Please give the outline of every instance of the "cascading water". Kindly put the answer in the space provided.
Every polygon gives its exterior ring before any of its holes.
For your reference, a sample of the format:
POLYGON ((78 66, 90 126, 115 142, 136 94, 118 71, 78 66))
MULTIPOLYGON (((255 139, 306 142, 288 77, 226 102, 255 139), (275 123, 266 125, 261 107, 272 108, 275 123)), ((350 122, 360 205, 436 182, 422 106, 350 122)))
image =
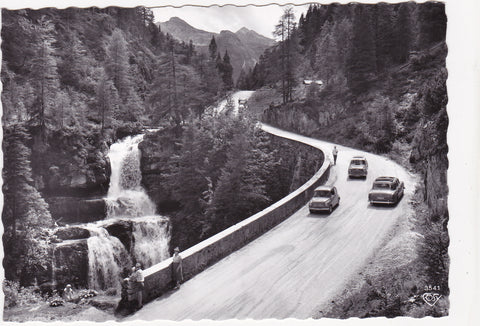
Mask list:
POLYGON ((89 287, 97 289, 104 289, 112 287, 118 288, 121 273, 124 268, 131 268, 132 258, 137 262, 141 262, 144 268, 149 267, 169 257, 169 242, 170 238, 168 218, 156 215, 155 205, 141 186, 140 153, 138 145, 143 139, 143 135, 132 136, 128 137, 114 144, 110 147, 109 157, 111 165, 111 174, 109 190, 105 200, 107 204, 107 220, 86 225, 91 235, 88 239, 89 271, 89 287), (112 236, 101 226, 114 220, 131 222, 133 243, 128 254, 124 246, 117 237, 112 236))
POLYGON ((90 232, 90 236, 87 241, 88 246, 89 272, 89 287, 95 289, 119 288, 120 284, 120 275, 124 268, 130 268, 132 264, 130 256, 123 245, 118 238, 109 235, 104 228, 93 225, 89 225, 87 228, 90 232))
POLYGON ((139 262, 144 266, 151 266, 164 260, 169 257, 169 242, 170 240, 168 224, 168 219, 154 216, 149 216, 135 219, 135 223, 133 225, 133 235, 134 239, 133 254, 137 262, 139 262))
POLYGON ((150 199, 144 190, 141 185, 140 156, 140 151, 137 146, 143 139, 143 134, 132 137, 128 137, 114 144, 110 148, 109 157, 111 164, 111 176, 108 194, 106 199, 107 205, 107 218, 122 217, 131 217, 155 215, 155 205, 150 199))

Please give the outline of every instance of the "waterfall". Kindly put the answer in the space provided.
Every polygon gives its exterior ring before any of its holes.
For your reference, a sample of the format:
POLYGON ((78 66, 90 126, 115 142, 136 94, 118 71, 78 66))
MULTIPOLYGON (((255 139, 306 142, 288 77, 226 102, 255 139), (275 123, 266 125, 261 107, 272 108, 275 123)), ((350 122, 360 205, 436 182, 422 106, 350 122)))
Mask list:
POLYGON ((141 185, 142 177, 140 167, 141 153, 137 145, 143 140, 144 134, 125 138, 110 146, 109 156, 111 167, 111 175, 108 193, 105 199, 107 206, 107 219, 96 223, 89 223, 86 227, 90 232, 90 236, 87 241, 88 247, 89 273, 89 287, 96 289, 119 288, 120 282, 120 276, 125 268, 131 269, 133 261, 141 263, 144 269, 169 257, 169 244, 170 238, 168 218, 157 215, 155 205, 141 185), (119 238, 109 235, 108 231, 102 226, 117 220, 128 221, 132 226, 132 232, 133 244, 129 253, 119 238))
POLYGON ((118 238, 109 235, 104 228, 91 224, 87 227, 90 232, 90 236, 87 241, 88 247, 89 271, 89 288, 96 289, 120 288, 120 281, 121 273, 124 268, 130 268, 132 264, 130 256, 123 245, 118 238))
POLYGON ((55 252, 56 246, 52 246, 51 248, 52 252, 51 273, 51 278, 53 287, 56 287, 57 283, 56 272, 56 264, 55 252))
POLYGON ((134 237, 133 255, 136 261, 141 263, 144 266, 151 266, 160 262, 168 258, 169 256, 169 243, 170 237, 168 225, 169 220, 165 218, 157 216, 149 216, 135 219, 135 223, 133 225, 133 239, 134 237))
POLYGON ((141 185, 140 155, 141 155, 138 145, 143 139, 143 134, 140 135, 127 137, 111 146, 110 151, 108 155, 111 163, 111 175, 110 184, 106 200, 107 206, 107 218, 120 217, 134 217, 151 215, 155 215, 155 205, 150 199, 141 185))

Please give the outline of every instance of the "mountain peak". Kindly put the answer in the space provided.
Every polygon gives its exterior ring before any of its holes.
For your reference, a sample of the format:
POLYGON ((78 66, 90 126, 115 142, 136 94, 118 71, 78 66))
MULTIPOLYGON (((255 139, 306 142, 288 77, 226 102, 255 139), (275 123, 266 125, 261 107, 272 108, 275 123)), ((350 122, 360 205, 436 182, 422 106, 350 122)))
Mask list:
POLYGON ((170 24, 181 25, 190 27, 194 28, 192 26, 185 21, 180 18, 175 16, 176 17, 172 17, 167 21, 162 24, 170 24))
POLYGON ((228 30, 221 30, 219 34, 222 35, 232 35, 232 36, 236 34, 237 33, 234 33, 228 30))
POLYGON ((228 30, 223 30, 218 33, 214 33, 201 30, 191 26, 180 18, 176 17, 171 17, 168 21, 159 23, 162 31, 171 35, 178 40, 186 42, 192 41, 195 46, 197 51, 209 55, 209 45, 213 36, 215 37, 219 53, 223 56, 226 50, 228 52, 233 69, 233 76, 235 80, 238 76, 243 68, 247 70, 254 67, 255 63, 258 61, 264 50, 275 43, 275 41, 259 34, 245 27, 241 28, 235 33, 228 30))
POLYGON ((249 40, 254 42, 257 41, 268 44, 269 45, 273 45, 275 41, 274 40, 264 36, 260 34, 253 30, 251 30, 245 27, 240 28, 235 34, 245 41, 249 40))
POLYGON ((172 17, 167 21, 174 22, 181 22, 186 23, 185 21, 180 18, 176 16, 172 17))
POLYGON ((247 27, 243 27, 236 32, 237 33, 241 33, 245 34, 250 32, 252 31, 246 28, 247 27))

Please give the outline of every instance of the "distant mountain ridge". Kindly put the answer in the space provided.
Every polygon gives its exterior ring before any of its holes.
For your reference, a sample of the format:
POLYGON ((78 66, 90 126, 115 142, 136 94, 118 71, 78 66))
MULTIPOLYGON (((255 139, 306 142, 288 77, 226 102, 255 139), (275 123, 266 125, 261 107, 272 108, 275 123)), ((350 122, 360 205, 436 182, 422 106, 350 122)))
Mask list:
POLYGON ((171 17, 168 21, 159 23, 158 24, 163 32, 168 33, 178 40, 186 42, 192 41, 198 51, 208 53, 208 46, 213 36, 215 38, 219 53, 223 56, 226 50, 228 51, 233 69, 233 78, 235 82, 243 68, 247 71, 254 67, 263 52, 268 48, 275 44, 274 40, 261 35, 244 27, 235 32, 223 30, 219 33, 209 32, 195 28, 183 20, 177 17, 171 17))

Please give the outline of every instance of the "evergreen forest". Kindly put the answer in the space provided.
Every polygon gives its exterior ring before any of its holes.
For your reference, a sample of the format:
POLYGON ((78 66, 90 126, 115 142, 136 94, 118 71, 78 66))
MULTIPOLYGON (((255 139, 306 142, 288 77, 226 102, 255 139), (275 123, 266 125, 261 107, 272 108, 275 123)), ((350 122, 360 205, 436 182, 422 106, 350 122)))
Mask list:
POLYGON ((430 1, 426 3, 309 5, 307 13, 295 18, 292 7, 286 7, 273 31, 277 42, 263 53, 254 68, 241 71, 235 84, 229 50, 219 53, 214 36, 210 41, 207 54, 197 52, 192 42, 180 42, 162 31, 149 8, 87 8, 2 10, 2 67, 3 185, 4 203, 2 215, 5 278, 10 282, 7 307, 18 305, 21 288, 51 282, 50 244, 56 241, 55 227, 102 219, 105 208, 94 201, 107 193, 110 177, 109 146, 125 136, 146 133, 140 146, 142 185, 155 204, 158 213, 169 217, 171 228, 170 250, 177 246, 186 249, 263 209, 297 188, 316 172, 324 160, 323 154, 303 145, 279 139, 261 130, 257 120, 308 136, 386 156, 418 175, 419 181, 411 203, 416 215, 410 218, 412 231, 422 235, 415 240, 416 259, 403 266, 395 266, 376 276, 365 275, 362 283, 314 317, 340 318, 382 316, 444 316, 448 314, 448 298, 428 312, 408 304, 409 298, 420 293, 418 283, 438 285, 445 299, 449 294, 447 146, 446 32, 447 22, 444 3, 430 1), (237 90, 255 90, 246 109, 236 113, 231 93, 237 90), (222 113, 212 109, 225 98, 228 102, 222 113), (86 200, 95 204, 87 209, 83 204, 86 200))

